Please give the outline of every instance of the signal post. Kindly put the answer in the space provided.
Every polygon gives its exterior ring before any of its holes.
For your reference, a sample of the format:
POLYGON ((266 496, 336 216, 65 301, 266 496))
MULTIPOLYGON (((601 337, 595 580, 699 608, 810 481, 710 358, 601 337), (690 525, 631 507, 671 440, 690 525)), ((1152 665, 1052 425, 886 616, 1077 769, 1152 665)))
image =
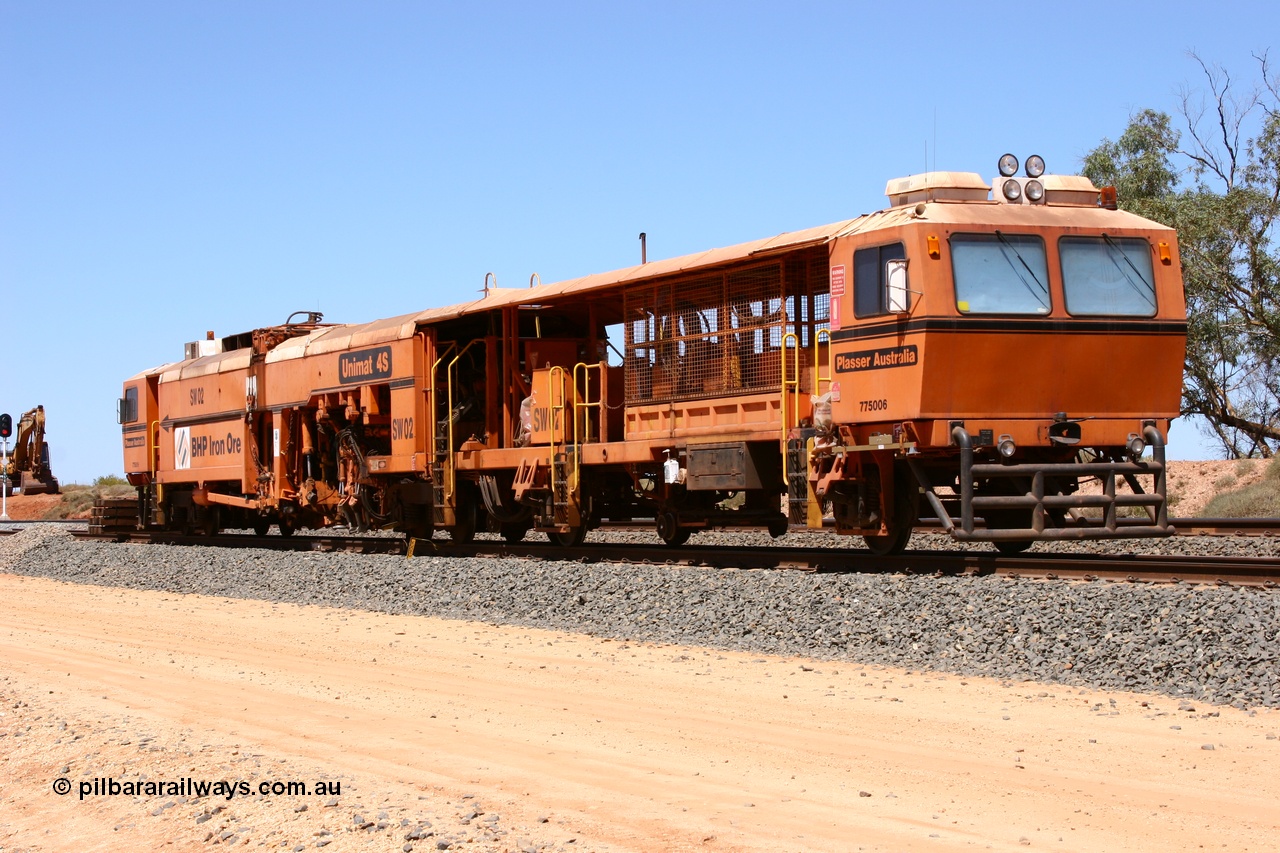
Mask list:
POLYGON ((8 475, 8 469, 7 448, 8 440, 12 433, 12 420, 10 415, 6 413, 0 413, 0 439, 2 450, 0 450, 0 495, 0 521, 11 521, 7 513, 7 496, 9 480, 8 475))

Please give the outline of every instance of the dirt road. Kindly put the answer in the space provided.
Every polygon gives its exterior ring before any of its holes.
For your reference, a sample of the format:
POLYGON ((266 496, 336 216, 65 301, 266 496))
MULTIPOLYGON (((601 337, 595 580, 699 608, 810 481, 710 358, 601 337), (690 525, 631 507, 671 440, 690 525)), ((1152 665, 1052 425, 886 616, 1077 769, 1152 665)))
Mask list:
POLYGON ((414 617, 102 588, 0 574, 0 850, 206 849, 210 845, 339 850, 1023 850, 1273 850, 1280 846, 1280 713, 1181 705, 1166 697, 1099 693, 680 647, 637 646, 580 636, 414 617), (248 780, 254 792, 232 797, 178 793, 80 796, 94 778, 118 781, 248 780), (293 781, 341 783, 340 796, 258 795, 258 784, 293 781), (51 790, 58 777, 71 783, 65 797, 51 790))

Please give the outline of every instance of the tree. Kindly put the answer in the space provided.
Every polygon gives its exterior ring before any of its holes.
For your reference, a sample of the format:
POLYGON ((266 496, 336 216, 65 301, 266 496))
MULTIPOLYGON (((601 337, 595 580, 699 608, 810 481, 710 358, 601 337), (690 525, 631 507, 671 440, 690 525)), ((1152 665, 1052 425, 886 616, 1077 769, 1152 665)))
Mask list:
POLYGON ((1280 447, 1280 254, 1275 241, 1280 212, 1280 80, 1265 55, 1257 56, 1262 81, 1242 94, 1227 72, 1192 55, 1206 78, 1207 91, 1183 90, 1179 112, 1186 133, 1174 128, 1169 115, 1151 109, 1135 113, 1118 141, 1105 140, 1086 156, 1083 171, 1097 186, 1115 185, 1121 208, 1177 228, 1187 300, 1188 338, 1182 408, 1184 415, 1200 415, 1228 456, 1272 456, 1280 447))

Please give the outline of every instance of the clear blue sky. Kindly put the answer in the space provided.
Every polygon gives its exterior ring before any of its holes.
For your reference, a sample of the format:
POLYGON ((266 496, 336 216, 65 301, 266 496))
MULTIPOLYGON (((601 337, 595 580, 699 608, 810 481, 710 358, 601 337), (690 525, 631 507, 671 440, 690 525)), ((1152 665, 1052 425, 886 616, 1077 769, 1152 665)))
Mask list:
MULTIPOLYGON (((672 256, 839 220, 883 207, 886 180, 930 167, 991 173, 1000 153, 1043 154, 1051 171, 1074 173, 1087 150, 1122 131, 1131 112, 1148 106, 1174 112, 1180 85, 1201 82, 1188 48, 1248 81, 1257 77, 1251 57, 1280 32, 1276 2, 1236 3, 1218 13, 1199 3, 782 3, 20 2, 0 0, 0 408, 15 414, 42 402, 48 411, 55 473, 80 483, 122 469, 114 406, 124 377, 181 357, 183 342, 280 322, 294 309, 322 310, 330 321, 357 322, 469 299, 492 270, 503 286, 524 285, 535 270, 545 282, 629 265, 638 261, 637 233, 648 232, 650 258, 672 256)), ((1194 428, 1174 433, 1174 456, 1203 456, 1194 428)))

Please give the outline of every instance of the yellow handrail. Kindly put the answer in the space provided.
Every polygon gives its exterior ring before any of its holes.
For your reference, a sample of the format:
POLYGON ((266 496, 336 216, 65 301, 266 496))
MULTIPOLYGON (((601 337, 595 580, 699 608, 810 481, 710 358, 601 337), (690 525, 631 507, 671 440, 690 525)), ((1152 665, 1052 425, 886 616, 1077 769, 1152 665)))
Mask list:
POLYGON ((453 462, 453 384, 454 366, 463 355, 474 345, 482 342, 482 339, 474 339, 459 351, 449 363, 446 369, 447 400, 446 429, 447 443, 446 466, 447 470, 445 496, 446 500, 451 502, 456 490, 456 473, 453 462))
MULTIPOLYGON (((553 495, 556 489, 556 471, 555 458, 558 445, 556 435, 557 409, 556 395, 557 385, 555 377, 559 375, 559 386, 560 394, 559 407, 565 407, 564 390, 566 373, 563 367, 557 365, 550 367, 548 374, 548 411, 550 421, 548 425, 550 434, 549 449, 549 470, 553 495)), ((564 423, 562 423, 562 440, 567 443, 568 435, 568 419, 570 412, 564 412, 564 423)))
POLYGON ((158 469, 159 444, 160 430, 160 420, 151 421, 148 438, 149 442, 148 451, 149 473, 153 481, 158 469))
POLYGON ((815 373, 814 392, 818 394, 822 393, 822 383, 832 383, 830 353, 831 338, 829 329, 820 329, 815 333, 814 348, 814 365, 815 373), (824 335, 828 346, 828 357, 826 361, 827 375, 823 376, 821 371, 822 361, 820 357, 821 351, 820 346, 824 335))
MULTIPOLYGON (((429 391, 431 395, 429 407, 428 426, 431 441, 430 449, 434 457, 437 425, 437 417, 436 413, 438 408, 436 397, 437 371, 444 358, 456 349, 456 343, 450 341, 448 345, 432 364, 429 377, 429 391)), ((451 450, 452 446, 450 440, 450 452, 446 457, 447 461, 451 456, 451 450)), ((447 467, 451 468, 451 464, 446 463, 447 467)), ((448 419, 451 421, 451 411, 448 419)))
POLYGON ((577 489, 580 482, 582 444, 590 440, 589 422, 586 411, 592 407, 601 411, 600 417, 603 421, 603 384, 604 380, 601 363, 591 364, 580 362, 575 365, 573 374, 574 438, 574 455, 573 490, 577 489), (598 373, 601 397, 594 401, 589 400, 589 389, 590 373, 593 369, 598 373), (578 399, 578 388, 579 368, 582 372, 583 400, 578 399), (581 428, 579 428, 579 418, 581 414, 581 428))
POLYGON ((799 337, 794 333, 785 333, 781 340, 780 364, 781 368, 781 409, 780 413, 781 429, 782 470, 784 487, 789 487, 789 474, 787 464, 787 443, 789 436, 789 425, 787 415, 787 400, 788 386, 792 386, 794 416, 794 423, 799 423, 800 351, 799 337), (787 349, 788 338, 793 344, 794 373, 792 380, 787 378, 787 349))

